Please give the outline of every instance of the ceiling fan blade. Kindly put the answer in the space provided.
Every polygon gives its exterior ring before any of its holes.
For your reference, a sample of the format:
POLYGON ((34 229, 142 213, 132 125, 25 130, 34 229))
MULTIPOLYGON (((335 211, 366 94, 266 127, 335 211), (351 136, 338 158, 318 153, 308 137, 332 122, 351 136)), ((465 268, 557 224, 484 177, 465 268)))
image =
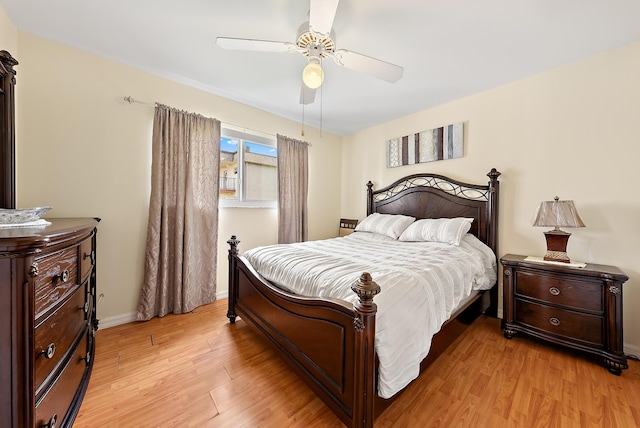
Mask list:
POLYGON ((364 73, 392 83, 397 82, 403 75, 403 67, 374 58, 354 52, 346 50, 338 50, 334 52, 333 57, 336 63, 350 69, 364 73))
POLYGON ((313 32, 324 35, 329 35, 331 31, 339 1, 340 0, 310 0, 309 26, 313 32))
POLYGON ((308 87, 302 82, 301 84, 300 99, 300 104, 306 105, 311 104, 313 103, 315 99, 316 89, 312 89, 308 87))
POLYGON ((222 48, 227 49, 242 50, 268 52, 279 52, 288 53, 297 51, 297 47, 294 43, 273 41, 249 39, 238 38, 216 37, 216 44, 222 48))

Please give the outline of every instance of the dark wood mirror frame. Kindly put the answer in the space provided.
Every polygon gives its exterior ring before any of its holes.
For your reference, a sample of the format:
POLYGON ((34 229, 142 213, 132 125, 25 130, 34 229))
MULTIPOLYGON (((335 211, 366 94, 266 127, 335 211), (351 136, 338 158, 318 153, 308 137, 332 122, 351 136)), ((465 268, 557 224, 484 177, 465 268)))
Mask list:
POLYGON ((0 53, 0 144, 1 162, 0 169, 0 193, 1 191, 0 207, 5 208, 16 208, 16 197, 15 178, 16 174, 15 153, 15 96, 16 72, 13 67, 19 63, 6 51, 2 50, 0 53))

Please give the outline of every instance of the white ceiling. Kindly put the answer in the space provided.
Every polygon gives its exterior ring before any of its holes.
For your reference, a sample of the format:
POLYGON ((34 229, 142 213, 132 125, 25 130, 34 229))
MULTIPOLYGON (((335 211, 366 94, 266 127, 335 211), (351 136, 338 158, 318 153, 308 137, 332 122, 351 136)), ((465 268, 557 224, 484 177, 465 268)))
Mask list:
MULTIPOLYGON (((640 0, 340 0, 334 24, 337 47, 372 56, 404 67, 404 78, 393 84, 324 61, 325 81, 313 105, 305 107, 304 123, 336 134, 345 135, 568 63, 601 52, 640 40, 640 0)), ((298 121, 302 121, 302 107, 299 103, 301 72, 307 60, 301 55, 293 54, 223 50, 215 44, 216 37, 221 36, 295 42, 297 28, 307 19, 309 0, 55 0, 0 0, 2 5, 18 29, 174 80, 298 121)))

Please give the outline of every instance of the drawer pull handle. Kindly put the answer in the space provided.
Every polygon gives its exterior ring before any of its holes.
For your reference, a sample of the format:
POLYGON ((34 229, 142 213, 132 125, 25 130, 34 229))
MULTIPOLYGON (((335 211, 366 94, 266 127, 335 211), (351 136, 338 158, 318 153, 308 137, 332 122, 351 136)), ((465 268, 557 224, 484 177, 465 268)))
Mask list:
POLYGON ((556 326, 560 325, 560 320, 558 318, 552 317, 549 320, 550 324, 554 325, 552 326, 556 326))
POLYGON ((44 354, 45 358, 50 359, 55 355, 55 352, 56 348, 55 343, 51 343, 46 349, 41 352, 44 354))
POLYGON ((54 414, 51 418, 46 424, 41 427, 43 428, 54 428, 56 427, 57 419, 57 414, 54 414))
POLYGON ((83 258, 84 259, 90 258, 92 264, 95 264, 94 255, 94 251, 92 251, 88 253, 84 253, 83 258))
POLYGON ((560 290, 559 289, 555 287, 551 287, 549 290, 550 294, 555 295, 553 296, 558 296, 560 294, 560 290))
POLYGON ((63 283, 68 281, 69 279, 69 271, 65 269, 58 275, 54 277, 55 280, 55 278, 59 279, 63 283))

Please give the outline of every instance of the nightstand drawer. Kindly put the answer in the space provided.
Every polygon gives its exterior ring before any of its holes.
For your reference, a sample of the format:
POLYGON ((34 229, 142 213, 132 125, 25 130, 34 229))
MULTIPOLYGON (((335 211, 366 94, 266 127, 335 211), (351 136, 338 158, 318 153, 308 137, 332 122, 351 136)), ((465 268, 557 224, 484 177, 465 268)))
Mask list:
POLYGON ((603 293, 601 284, 577 280, 556 275, 552 276, 537 272, 535 273, 524 270, 517 271, 515 281, 515 291, 516 295, 529 297, 557 305, 574 308, 581 310, 603 313, 603 293))
POLYGON ((528 302, 519 299, 515 299, 515 321, 521 324, 530 326, 558 336, 566 337, 591 343, 600 346, 603 342, 603 318, 598 316, 577 313, 528 302))

